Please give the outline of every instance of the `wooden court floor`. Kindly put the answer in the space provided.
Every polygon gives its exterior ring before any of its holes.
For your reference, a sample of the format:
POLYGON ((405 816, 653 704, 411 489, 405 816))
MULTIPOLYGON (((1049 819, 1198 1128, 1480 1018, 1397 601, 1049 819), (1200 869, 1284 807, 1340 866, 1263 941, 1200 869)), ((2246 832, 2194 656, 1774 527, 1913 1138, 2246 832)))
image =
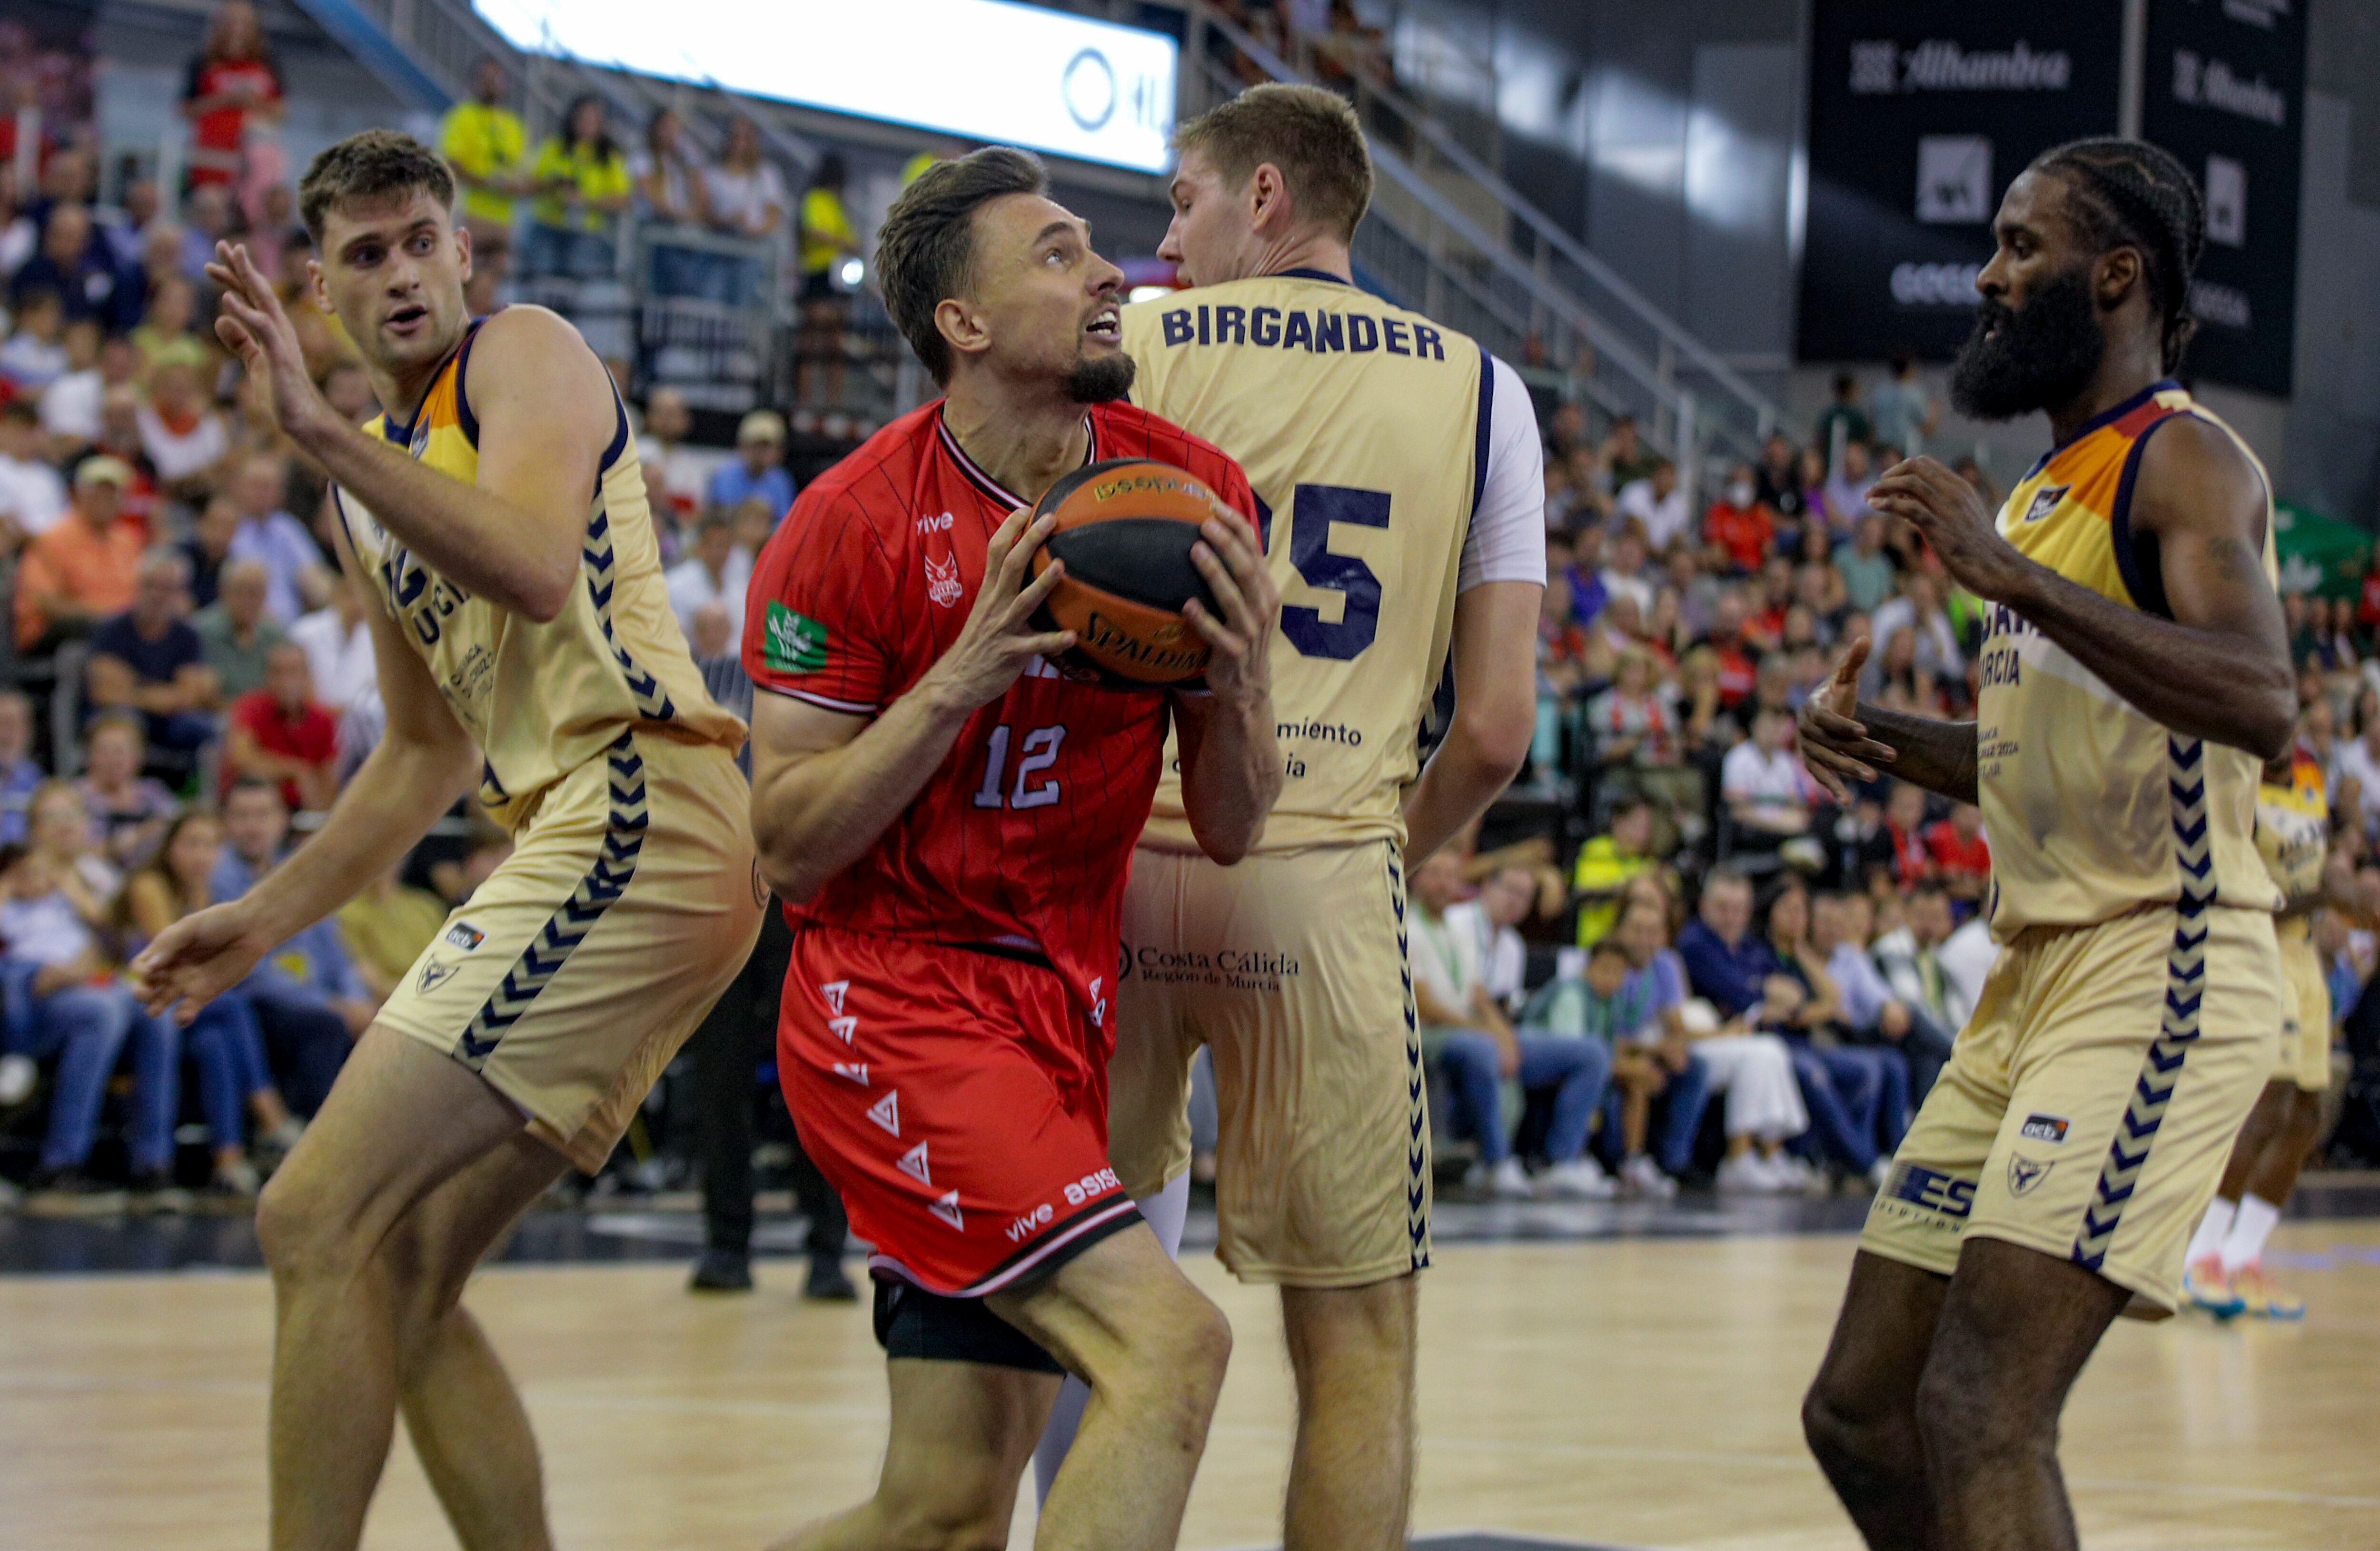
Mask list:
MULTIPOLYGON (((1461 1246, 1444 1250, 1425 1282, 1417 1531, 1475 1527, 1629 1546, 1829 1551, 1857 1545, 1800 1446, 1794 1406, 1821 1351, 1852 1246, 1846 1236, 1461 1246)), ((726 1303, 688 1297, 675 1266, 504 1267, 483 1273, 469 1295, 518 1375, 543 1440, 559 1541, 569 1551, 749 1548, 865 1493, 881 1445, 883 1380, 864 1313, 796 1302, 797 1266, 765 1262, 761 1294, 726 1303)), ((2065 1456, 2088 1544, 2108 1551, 2380 1547, 2380 1222, 2314 1222, 2285 1226, 2275 1248, 2315 1262, 2289 1274, 2314 1305, 2303 1326, 2219 1329, 2195 1320, 2117 1327, 2086 1375, 2068 1412, 2065 1456)), ((263 1426, 270 1288, 254 1273, 0 1280, 0 1544, 12 1551, 252 1551, 263 1543, 263 1426)), ((1181 1544, 1219 1549, 1272 1543, 1291 1414, 1274 1303, 1201 1257, 1192 1272, 1232 1316, 1239 1345, 1181 1544)), ((452 1545, 419 1470, 400 1440, 366 1544, 389 1551, 452 1545)))

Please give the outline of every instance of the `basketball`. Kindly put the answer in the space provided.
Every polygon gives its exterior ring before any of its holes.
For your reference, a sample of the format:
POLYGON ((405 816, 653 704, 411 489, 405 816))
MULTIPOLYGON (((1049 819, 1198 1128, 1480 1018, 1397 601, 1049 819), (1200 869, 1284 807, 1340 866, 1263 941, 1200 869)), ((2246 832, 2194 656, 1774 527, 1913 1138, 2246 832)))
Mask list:
POLYGON ((1091 464, 1055 483, 1038 504, 1035 515, 1055 516, 1057 527, 1033 559, 1038 577, 1051 561, 1064 561, 1066 572, 1036 617, 1039 628, 1073 630, 1078 642, 1062 667, 1078 667, 1124 685, 1153 686, 1177 684, 1198 676, 1207 667, 1210 648, 1182 612, 1193 597, 1213 612, 1217 601, 1190 558, 1201 524, 1212 515, 1240 521, 1201 481, 1179 467, 1152 459, 1123 458, 1091 464))

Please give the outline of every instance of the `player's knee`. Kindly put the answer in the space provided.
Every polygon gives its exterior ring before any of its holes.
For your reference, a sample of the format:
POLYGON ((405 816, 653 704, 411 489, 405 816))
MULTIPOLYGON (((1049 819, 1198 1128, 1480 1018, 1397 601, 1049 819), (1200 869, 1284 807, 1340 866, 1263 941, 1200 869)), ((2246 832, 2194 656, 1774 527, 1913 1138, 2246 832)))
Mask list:
MULTIPOLYGON (((1184 1280, 1172 1297, 1148 1301, 1145 1315, 1128 1335, 1114 1383, 1119 1390, 1139 1392, 1141 1403, 1179 1406, 1196 1413, 1201 1428, 1220 1391, 1232 1347, 1231 1326, 1218 1306, 1184 1280)), ((1093 1375, 1095 1388, 1104 1381, 1093 1375)))
POLYGON ((277 1278, 304 1279, 339 1276, 360 1268, 366 1253, 354 1231, 353 1220, 299 1159, 273 1174, 259 1197, 255 1229, 265 1261, 277 1278))
POLYGON ((1887 1409, 1840 1378, 1832 1365, 1823 1365, 1803 1399, 1800 1413, 1804 1438, 1813 1454, 1831 1472, 1839 1464, 1864 1464, 1886 1452, 1882 1430, 1887 1424, 1887 1409))
POLYGON ((1954 1469, 1958 1460, 2029 1452, 2055 1452, 2058 1416, 2054 1407, 2045 1416, 2028 1397, 1998 1381, 1990 1365, 1959 1352, 1956 1341, 1939 1342, 1920 1378, 1915 1398, 1916 1423, 1926 1458, 1954 1469))

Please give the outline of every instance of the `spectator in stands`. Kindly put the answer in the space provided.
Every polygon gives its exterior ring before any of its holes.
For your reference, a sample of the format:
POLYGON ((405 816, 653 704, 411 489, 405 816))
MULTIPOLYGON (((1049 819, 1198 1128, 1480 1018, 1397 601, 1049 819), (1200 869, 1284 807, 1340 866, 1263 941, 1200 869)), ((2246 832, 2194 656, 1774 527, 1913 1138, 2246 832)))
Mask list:
POLYGON ((1780 1030, 1793 1051, 1797 1081, 1813 1121, 1813 1139, 1854 1178, 1863 1176, 1880 1189, 1884 1169, 1909 1123, 1909 1071, 1896 1052, 1843 1044, 1842 997, 1809 934, 1812 914, 1807 887, 1790 874, 1772 891, 1761 927, 1779 975, 1795 982, 1802 993, 1780 1030))
POLYGON ((147 382, 160 367, 169 363, 185 364, 204 378, 211 357, 206 345, 194 331, 198 301, 191 283, 178 276, 168 276, 157 285, 140 321, 128 336, 138 357, 138 382, 147 382))
POLYGON ((1879 514, 1868 513, 1852 527, 1851 543, 1833 549, 1829 563, 1840 576, 1849 608, 1872 616, 1878 607, 1891 596, 1897 574, 1892 556, 1884 547, 1885 519, 1879 514))
POLYGON ((1883 677, 1882 653, 1890 647, 1894 635, 1905 629, 1912 636, 1911 667, 1940 683, 1963 683, 1965 667, 1956 631, 1942 605, 1941 583, 1932 575, 1920 570, 1910 575, 1900 594, 1877 607, 1871 617, 1871 630, 1879 652, 1863 674, 1862 697, 1881 691, 1883 677))
POLYGON ((406 884, 403 878, 406 863, 401 859, 337 910, 336 918, 348 954, 374 999, 383 1000, 399 986, 423 951, 434 940, 449 912, 446 903, 435 893, 406 884))
POLYGON ((642 212, 650 220, 668 224, 707 224, 710 219, 706 161, 686 132, 684 123, 674 107, 663 106, 655 110, 648 123, 643 149, 631 159, 630 167, 642 212))
POLYGON ((1582 974, 1556 975, 1530 998, 1519 1015, 1519 1033, 1587 1040, 1599 1047, 1610 1072, 1603 1115, 1606 1152, 1619 1137, 1620 1181, 1605 1177, 1595 1156, 1583 1153, 1570 1194, 1608 1196, 1622 1182, 1632 1191, 1659 1196, 1674 1194, 1676 1183, 1645 1152, 1651 1103, 1675 1075, 1662 1057, 1673 1052, 1681 1073, 1696 1068, 1682 1042, 1665 1046, 1652 1011, 1652 989, 1645 977, 1632 977, 1626 954, 1609 936, 1588 950, 1582 974), (1645 1036, 1649 1028, 1655 1038, 1648 1046, 1645 1036))
POLYGON ((304 613, 328 603, 337 588, 337 579, 323 561, 322 551, 303 525, 284 507, 288 485, 288 467, 282 455, 273 453, 253 453, 237 461, 226 487, 240 521, 225 550, 226 559, 252 559, 262 563, 268 573, 267 615, 285 628, 304 613))
POLYGON ((197 370, 185 360, 160 360, 150 375, 148 398, 139 410, 140 446, 163 490, 179 499, 198 503, 212 495, 220 467, 231 447, 227 427, 204 394, 197 370))
MULTIPOLYGON (((237 1201, 253 1200, 260 1188, 260 1168, 248 1155, 246 1119, 254 1119, 259 1154, 270 1161, 287 1154, 302 1130, 273 1080, 252 1005, 244 991, 236 988, 211 1001, 182 1032, 182 1042, 195 1067, 213 1151, 212 1190, 218 1194, 237 1201)), ((120 915, 128 958, 172 923, 212 904, 212 877, 224 847, 221 823, 211 813, 192 809, 174 820, 154 860, 132 876, 127 884, 120 915)))
MULTIPOLYGON (((1858 384, 1853 373, 1842 370, 1833 380, 1833 401, 1817 418, 1813 428, 1812 449, 1823 458, 1830 469, 1836 467, 1840 450, 1850 444, 1864 444, 1874 439, 1874 424, 1860 406, 1858 384)), ((1837 523, 1845 520, 1843 514, 1831 513, 1837 523)))
POLYGON ((1576 939, 1581 947, 1590 947, 1613 928, 1633 882, 1641 876, 1660 871, 1664 866, 1652 844, 1655 818, 1652 806, 1640 796, 1623 801, 1612 813, 1608 831, 1588 840, 1579 850, 1572 875, 1572 892, 1577 903, 1576 939))
POLYGON ((62 463, 82 455, 101 436, 103 403, 109 389, 130 385, 138 370, 138 353, 126 338, 103 338, 96 321, 86 319, 68 327, 65 334, 68 370, 42 394, 39 403, 42 428, 48 440, 48 457, 62 463))
POLYGON ((716 604, 725 612, 732 634, 739 639, 742 635, 746 588, 750 576, 751 555, 735 545, 734 525, 725 512, 714 509, 704 515, 696 526, 692 552, 666 573, 668 597, 682 631, 691 639, 695 614, 703 606, 716 604))
POLYGON ((625 151, 609 131, 605 106, 600 95, 585 93, 572 100, 564 116, 564 132, 542 144, 531 170, 537 192, 530 201, 530 222, 524 254, 528 274, 587 280, 610 276, 616 268, 615 234, 618 215, 630 204, 632 189, 625 151))
MULTIPOLYGON (((230 547, 242 521, 237 501, 229 492, 217 492, 200 508, 188 532, 177 546, 188 567, 189 588, 193 603, 201 610, 218 600, 225 571, 231 561, 230 547)), ((261 562, 255 562, 269 582, 270 572, 261 562)))
POLYGON ((1899 1051, 1907 1064, 1911 1105, 1920 1105, 1950 1056, 1955 1030, 1943 1028, 1920 1008, 1896 996, 1868 947, 1873 936, 1873 901, 1861 892, 1821 895, 1813 906, 1811 943, 1822 954, 1841 998, 1841 1020, 1854 1039, 1899 1051))
MULTIPOLYGON (((674 546, 682 541, 681 535, 702 507, 705 492, 700 460, 685 442, 692 429, 692 416, 683 394, 674 388, 655 387, 648 398, 638 454, 664 544, 674 546)), ((665 559, 678 558, 675 552, 668 552, 665 559)))
POLYGON ((30 756, 33 725, 31 701, 22 691, 12 688, 0 689, 0 845, 21 845, 26 839, 28 804, 48 776, 30 756))
POLYGON ((1676 467, 1667 459, 1659 459, 1647 477, 1621 486, 1615 499, 1617 514, 1641 524, 1648 546, 1655 551, 1666 551, 1676 538, 1687 532, 1694 519, 1686 494, 1679 483, 1676 467))
POLYGON ((1763 1192, 1797 1188, 1803 1177, 1780 1148, 1807 1127, 1785 1044, 1773 1036, 1751 1032, 1742 1022, 1722 1025, 1706 1000, 1689 1000, 1689 978, 1681 956, 1670 947, 1669 913, 1663 893, 1634 889, 1613 934, 1630 963, 1630 980, 1646 991, 1649 1012, 1664 1046, 1684 1045, 1694 1062, 1679 1076, 1658 1148, 1661 1168, 1673 1177, 1686 1172, 1704 1107, 1712 1095, 1725 1096, 1727 1150, 1717 1179, 1720 1189, 1763 1192))
POLYGON ((1794 751, 1794 721, 1789 709, 1780 706, 1762 708, 1753 719, 1753 736, 1728 751, 1721 769, 1721 794, 1741 842, 1751 845, 1776 845, 1790 863, 1812 866, 1824 859, 1815 856, 1815 822, 1822 794, 1794 751))
POLYGON ((1869 391, 1866 410, 1876 440, 1912 456, 1922 450, 1926 437, 1932 435, 1939 424, 1940 406, 1927 394, 1918 377, 1914 353, 1903 346, 1888 355, 1888 377, 1869 391))
POLYGON ((1612 686, 1587 702, 1583 721, 1592 734, 1609 798, 1621 802, 1640 801, 1650 804, 1654 829, 1648 848, 1653 854, 1669 854, 1681 837, 1698 839, 1704 829, 1705 789, 1702 772, 1686 763, 1675 686, 1659 680, 1658 660, 1643 646, 1632 646, 1619 654, 1612 686))
MULTIPOLYGON (((1506 1082, 1552 1095, 1556 1113, 1547 1147, 1556 1168, 1548 1174, 1548 1187, 1566 1194, 1609 1194, 1611 1182, 1583 1151, 1609 1075, 1609 1053, 1592 1041, 1539 1034, 1517 1034, 1483 978, 1495 920, 1479 902, 1459 903, 1463 887, 1461 861, 1450 851, 1440 850, 1414 874, 1412 895, 1413 979, 1426 1049, 1446 1072, 1457 1114, 1478 1145, 1479 1157, 1468 1182, 1506 1197, 1530 1196, 1536 1190, 1513 1152, 1500 1090, 1506 1082)), ((1512 868, 1488 880, 1491 891, 1512 893, 1524 914, 1535 886, 1525 872, 1512 868)))
POLYGON ((137 713, 148 743, 192 757, 216 735, 211 709, 218 703, 219 684, 206 663, 204 643, 188 618, 188 562, 177 550, 157 545, 140 555, 131 609, 101 622, 91 635, 86 694, 91 707, 137 713))
POLYGON ((728 119, 723 152, 719 162, 706 169, 704 179, 708 218, 713 225, 728 234, 749 238, 768 238, 784 228, 788 208, 787 191, 776 166, 765 157, 758 124, 738 113, 728 119))
POLYGON ((1609 432, 1596 457, 1616 489, 1649 477, 1661 460, 1658 454, 1643 444, 1633 416, 1623 415, 1615 419, 1609 432))
POLYGON ((1828 525, 1839 530, 1849 530, 1871 512, 1866 497, 1878 478, 1871 447, 1864 440, 1849 442, 1834 466, 1823 491, 1828 525))
POLYGON ((1799 474, 1799 458, 1790 440, 1780 431, 1767 437, 1755 472, 1755 501, 1783 519, 1798 522, 1807 510, 1803 482, 1799 474))
POLYGON ((6 525, 0 527, 1 547, 12 551, 20 542, 44 534, 67 515, 69 504, 65 480, 48 460, 36 406, 26 400, 15 399, 0 406, 0 517, 6 525))
POLYGON ((1740 462, 1730 469, 1725 487, 1705 515, 1703 540, 1725 552, 1731 571, 1748 576, 1761 570, 1776 539, 1776 513, 1761 502, 1753 465, 1740 462))
POLYGON ((44 655, 65 640, 87 636, 101 620, 129 608, 135 598, 137 567, 144 544, 140 529, 121 514, 121 496, 131 472, 119 459, 100 454, 87 459, 77 468, 70 514, 27 545, 16 577, 16 631, 20 653, 44 655))
POLYGON ((217 600, 194 613, 190 622, 201 643, 203 661, 215 679, 218 703, 227 704, 263 686, 270 650, 284 639, 283 630, 265 613, 270 576, 261 561, 239 560, 223 565, 217 600))
POLYGON ((858 237, 844 198, 847 172, 842 155, 829 151, 820 159, 800 204, 798 251, 802 325, 796 377, 796 401, 806 407, 834 409, 844 405, 847 359, 843 344, 850 302, 841 279, 842 265, 858 256, 858 237))
POLYGON ((107 1085, 127 1045, 132 1048, 135 1098, 127 1140, 137 1202, 144 1210, 171 1211, 186 1204, 171 1187, 172 1131, 178 1102, 179 1043, 173 1024, 143 1012, 97 935, 110 923, 115 877, 90 853, 90 822, 72 785, 53 782, 39 789, 30 804, 28 845, 0 852, 0 936, 7 944, 0 975, 30 1013, 18 1052, 40 1060, 57 1059, 48 1127, 27 1210, 54 1216, 121 1210, 125 1197, 92 1180, 87 1171, 107 1085))
POLYGON ((10 291, 13 305, 20 310, 31 296, 46 291, 58 297, 65 320, 93 318, 108 332, 129 329, 140 317, 143 300, 141 277, 137 270, 128 271, 117 266, 112 247, 95 228, 87 206, 62 202, 50 211, 37 250, 15 272, 10 291))
POLYGON ((299 618, 287 630, 287 639, 302 648, 308 659, 314 701, 337 718, 363 701, 377 698, 378 690, 374 652, 365 612, 370 603, 359 586, 339 577, 333 584, 331 600, 325 606, 299 618))
POLYGON ((92 846, 120 873, 146 864, 152 858, 180 805, 162 782, 142 774, 145 752, 140 721, 130 713, 104 712, 92 721, 87 737, 86 769, 76 786, 92 825, 92 846))
POLYGON ((735 459, 721 467, 711 477, 707 492, 708 505, 730 512, 753 497, 764 500, 780 515, 789 509, 795 491, 792 478, 783 466, 786 431, 783 420, 773 411, 760 409, 747 413, 738 425, 735 459))
MULTIPOLYGON (((1647 570, 1648 546, 1645 537, 1632 526, 1621 526, 1607 546, 1607 563, 1597 576, 1605 601, 1625 596, 1634 603, 1640 620, 1650 612, 1657 597, 1654 576, 1647 570)), ((1581 619, 1582 624, 1589 623, 1602 612, 1599 607, 1581 619)))
MULTIPOLYGON (((65 309, 58 292, 44 288, 23 292, 17 302, 14 330, 0 345, 0 385, 32 407, 42 394, 69 370, 70 362, 65 340, 67 326, 65 309)), ((96 320, 86 317, 76 321, 82 327, 96 329, 96 320)))
POLYGON ((121 510, 143 530, 161 529, 161 497, 155 474, 143 444, 141 418, 146 397, 140 388, 128 384, 107 389, 103 395, 101 433, 91 451, 117 458, 129 472, 130 481, 125 487, 121 502, 121 510))
POLYGON ((1895 996, 1924 1014, 1937 1027, 1954 1031, 1963 1027, 1973 1007, 1961 985, 1947 974, 1938 951, 1954 928, 1949 898, 1937 883, 1927 880, 1908 891, 1900 926, 1876 938, 1870 951, 1895 996))
POLYGON ((438 150, 454 172, 460 192, 461 213, 472 235, 475 262, 484 255, 491 241, 508 247, 515 227, 518 200, 534 188, 526 164, 528 139, 523 121, 504 104, 507 79, 501 60, 484 55, 473 69, 471 97, 450 109, 440 126, 438 150))
MULTIPOLYGON (((345 951, 335 921, 326 917, 267 954, 241 986, 252 1003, 282 1092, 298 1115, 311 1116, 326 1097, 353 1041, 368 1027, 377 1007, 345 951)), ((289 816, 275 782, 250 779, 239 782, 224 798, 223 821, 227 844, 209 882, 216 903, 238 898, 283 859, 289 816)))
POLYGON ((225 0, 210 21, 200 54, 189 63, 179 110, 190 125, 188 179, 193 185, 237 186, 247 170, 247 152, 252 126, 276 124, 283 112, 283 84, 254 6, 244 0, 225 0))
POLYGON ((305 648, 286 639, 268 652, 265 686, 234 700, 228 710, 221 774, 227 789, 254 779, 274 782, 285 806, 301 811, 326 812, 334 797, 338 729, 334 717, 313 698, 310 667, 305 648))
POLYGON ((1925 832, 1925 843, 1937 878, 1951 899, 1971 909, 1982 903, 1990 882, 1990 852, 1983 831, 1981 810, 1973 804, 1954 804, 1949 817, 1931 825, 1925 832))

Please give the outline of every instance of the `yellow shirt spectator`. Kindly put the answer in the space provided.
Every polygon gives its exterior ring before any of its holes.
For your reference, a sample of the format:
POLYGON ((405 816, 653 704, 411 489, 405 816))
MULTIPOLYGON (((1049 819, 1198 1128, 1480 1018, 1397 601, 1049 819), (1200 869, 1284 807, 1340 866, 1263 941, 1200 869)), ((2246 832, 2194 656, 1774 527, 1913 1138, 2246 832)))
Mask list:
POLYGON ((800 208, 800 265, 803 275, 829 273, 840 254, 856 251, 858 246, 856 232, 839 193, 823 186, 811 188, 804 194, 800 208))
POLYGON ((461 206, 467 220, 505 228, 514 222, 517 200, 486 186, 492 179, 516 176, 528 149, 527 132, 520 118, 502 105, 466 101, 452 108, 442 124, 438 148, 464 185, 461 206))
POLYGON ((625 158, 615 147, 605 156, 585 142, 573 148, 557 138, 547 141, 540 150, 532 172, 540 185, 563 179, 572 185, 577 200, 575 208, 561 192, 540 194, 532 200, 531 216, 538 224, 563 229, 592 233, 606 230, 613 212, 625 205, 633 187, 625 158))
POLYGON ((1607 935, 1617 920, 1626 887, 1636 877, 1653 868, 1656 862, 1646 855, 1623 853, 1608 833, 1589 840, 1579 852, 1572 882, 1574 891, 1583 897, 1577 913, 1577 941, 1581 947, 1591 947, 1607 935))

